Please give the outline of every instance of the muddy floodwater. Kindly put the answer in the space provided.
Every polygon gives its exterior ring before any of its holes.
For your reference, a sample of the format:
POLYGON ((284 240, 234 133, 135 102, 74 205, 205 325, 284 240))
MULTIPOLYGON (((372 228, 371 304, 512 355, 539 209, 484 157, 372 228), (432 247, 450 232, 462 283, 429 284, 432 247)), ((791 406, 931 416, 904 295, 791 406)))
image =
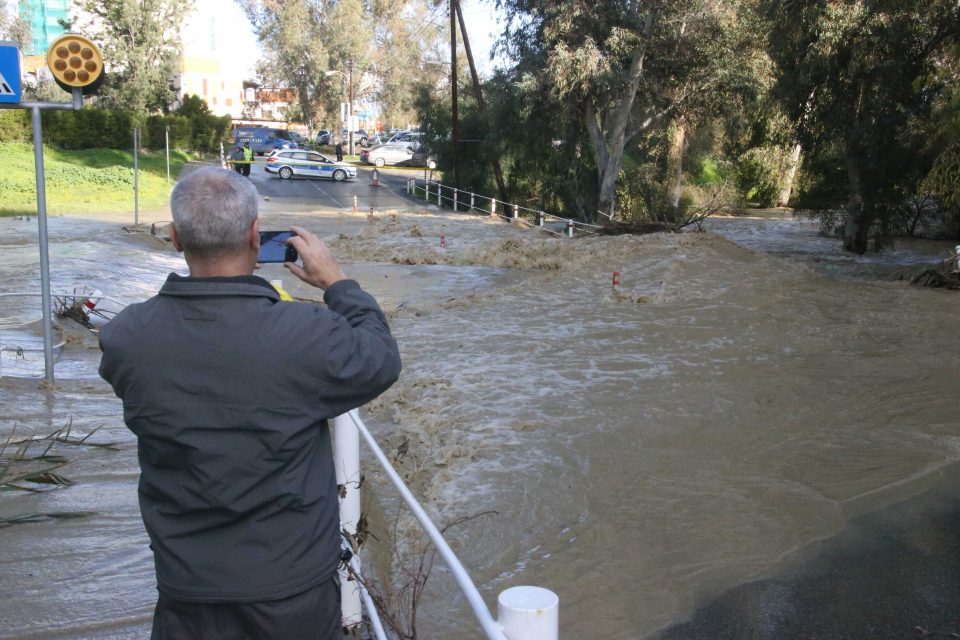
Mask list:
MULTIPOLYGON (((450 529, 448 537, 495 612, 497 592, 519 583, 545 586, 560 594, 561 638, 639 639, 689 617, 699 605, 749 580, 769 576, 802 557, 812 544, 842 533, 850 520, 925 492, 960 458, 960 295, 911 286, 899 278, 947 255, 948 243, 901 243, 893 253, 862 257, 842 256, 836 241, 818 237, 815 225, 783 215, 711 220, 705 233, 566 239, 492 219, 424 211, 367 217, 333 212, 289 215, 268 210, 262 228, 284 228, 293 221, 324 236, 346 269, 383 304, 399 342, 406 367, 398 383, 361 414, 440 524, 490 511, 450 529), (613 271, 621 273, 617 291, 610 286, 613 271)), ((71 484, 0 492, 0 638, 146 638, 156 594, 152 562, 136 504, 136 441, 122 424, 120 404, 97 375, 97 341, 61 321, 54 340, 61 341, 55 392, 37 387, 43 373, 38 300, 3 298, 0 314, 0 445, 8 440, 0 472, 10 472, 10 456, 56 474, 71 484), (71 435, 56 442, 23 440, 47 436, 68 424, 71 435)), ((129 233, 116 222, 55 218, 50 223, 53 290, 89 286, 127 303, 155 294, 169 271, 186 272, 181 258, 149 233, 129 233)), ((479 630, 446 570, 437 566, 417 618, 421 638, 477 638, 479 630)), ((39 279, 35 220, 0 219, 0 291, 36 291, 39 279)), ((366 490, 374 494, 381 541, 394 537, 401 550, 415 551, 418 533, 405 515, 396 516, 397 497, 365 454, 366 490)), ((262 270, 300 298, 320 298, 278 266, 262 270)))

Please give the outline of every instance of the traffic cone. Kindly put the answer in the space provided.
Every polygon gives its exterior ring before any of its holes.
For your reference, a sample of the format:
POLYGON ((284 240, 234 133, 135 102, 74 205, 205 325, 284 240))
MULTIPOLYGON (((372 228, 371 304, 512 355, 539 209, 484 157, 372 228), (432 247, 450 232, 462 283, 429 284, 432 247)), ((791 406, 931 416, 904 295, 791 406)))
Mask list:
POLYGON ((378 169, 374 167, 373 171, 372 176, 371 186, 379 186, 379 176, 378 169))

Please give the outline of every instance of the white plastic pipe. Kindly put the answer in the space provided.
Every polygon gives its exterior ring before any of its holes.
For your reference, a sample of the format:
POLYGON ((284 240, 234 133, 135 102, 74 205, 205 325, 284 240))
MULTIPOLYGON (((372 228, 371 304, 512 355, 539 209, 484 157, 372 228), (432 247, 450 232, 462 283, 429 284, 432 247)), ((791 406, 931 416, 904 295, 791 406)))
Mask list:
MULTIPOLYGON (((340 503, 340 523, 341 529, 352 535, 356 535, 357 525, 361 516, 359 433, 353 423, 347 415, 341 415, 333 419, 334 451, 334 464, 337 484, 342 487, 340 503)), ((357 582, 348 579, 349 573, 342 567, 340 571, 341 587, 341 607, 343 627, 352 627, 362 622, 361 594, 357 582)))
POLYGON ((498 597, 498 623, 502 626, 504 634, 509 640, 558 640, 559 632, 558 612, 559 608, 559 598, 555 593, 545 588, 533 586, 517 586, 502 591, 498 597))

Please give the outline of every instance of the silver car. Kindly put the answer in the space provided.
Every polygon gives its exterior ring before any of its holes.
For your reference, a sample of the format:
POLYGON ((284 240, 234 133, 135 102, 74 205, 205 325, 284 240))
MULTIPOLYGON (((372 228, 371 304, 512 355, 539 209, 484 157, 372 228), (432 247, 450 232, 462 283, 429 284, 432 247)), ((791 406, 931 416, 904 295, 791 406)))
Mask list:
POLYGON ((328 158, 320 153, 308 151, 285 150, 276 152, 268 158, 265 167, 266 173, 277 174, 282 179, 289 179, 296 175, 308 177, 318 177, 327 178, 337 181, 356 178, 357 172, 355 167, 345 162, 340 162, 328 158))
POLYGON ((363 150, 360 155, 361 162, 378 166, 390 165, 409 164, 414 154, 414 150, 406 146, 395 144, 386 144, 363 150))

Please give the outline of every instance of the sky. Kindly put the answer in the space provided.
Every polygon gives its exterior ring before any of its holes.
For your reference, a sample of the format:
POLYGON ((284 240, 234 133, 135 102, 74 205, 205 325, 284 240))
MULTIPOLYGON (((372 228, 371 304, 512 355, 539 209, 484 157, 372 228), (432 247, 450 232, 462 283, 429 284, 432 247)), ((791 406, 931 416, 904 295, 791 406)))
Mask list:
POLYGON ((502 24, 498 21, 499 13, 495 10, 492 0, 462 0, 461 6, 475 62, 481 75, 489 75, 497 64, 490 61, 489 54, 502 28, 502 24))

